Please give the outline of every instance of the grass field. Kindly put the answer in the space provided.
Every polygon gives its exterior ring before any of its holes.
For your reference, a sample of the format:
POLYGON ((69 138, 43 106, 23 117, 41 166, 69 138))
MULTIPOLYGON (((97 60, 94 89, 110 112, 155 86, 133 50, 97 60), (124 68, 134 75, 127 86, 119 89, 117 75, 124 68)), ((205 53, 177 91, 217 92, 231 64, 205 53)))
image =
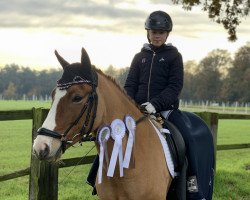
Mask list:
POLYGON ((31 109, 33 107, 37 108, 40 107, 46 108, 50 108, 51 102, 49 101, 26 101, 18 100, 20 101, 12 100, 7 101, 5 100, 1 100, 0 103, 0 110, 18 110, 31 109))
MULTIPOLYGON (((217 151, 217 167, 215 179, 214 200, 250 200, 250 149, 239 150, 217 151)), ((31 148, 31 120, 20 120, 18 121, 0 121, 0 175, 29 167, 31 148)), ((87 200, 94 200, 98 198, 91 196, 91 189, 85 182, 87 173, 91 165, 81 165, 76 167, 68 177, 68 174, 72 168, 64 168, 59 170, 59 200, 76 200, 80 199, 87 200)), ((250 143, 250 120, 220 120, 219 123, 218 140, 218 144, 250 143)), ((26 176, 7 181, 0 182, 0 200, 22 200, 27 199, 28 193, 29 177, 26 176)), ((43 107, 47 108, 50 106, 50 102, 32 102, 26 103, 28 102, 9 101, 11 102, 0 102, 0 110, 27 109, 33 107, 43 107)), ((92 146, 92 143, 86 143, 83 147, 81 146, 69 149, 62 158, 66 158, 84 155, 92 146)), ((95 149, 90 154, 96 154, 95 149)))

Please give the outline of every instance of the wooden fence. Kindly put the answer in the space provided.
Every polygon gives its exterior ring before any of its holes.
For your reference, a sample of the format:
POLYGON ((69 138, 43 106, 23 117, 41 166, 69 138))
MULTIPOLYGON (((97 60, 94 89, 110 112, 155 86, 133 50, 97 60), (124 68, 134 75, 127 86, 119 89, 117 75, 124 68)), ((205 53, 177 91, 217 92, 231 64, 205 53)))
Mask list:
MULTIPOLYGON (((55 164, 44 162, 37 160, 31 152, 31 162, 30 166, 25 169, 21 170, 11 173, 0 176, 0 182, 12 179, 23 176, 28 175, 30 176, 29 187, 29 200, 48 200, 46 199, 54 200, 58 200, 58 172, 59 168, 64 167, 68 167, 72 166, 92 163, 95 156, 88 156, 83 160, 79 164, 78 161, 82 158, 78 157, 78 158, 63 159, 64 164, 63 166, 59 166, 55 164)), ((217 141, 218 119, 250 119, 250 115, 228 114, 223 114, 207 112, 196 113, 206 122, 212 131, 214 140, 215 152, 218 150, 239 149, 244 148, 250 148, 250 143, 241 144, 221 145, 217 145, 217 141)), ((49 109, 35 108, 31 110, 7 111, 0 111, 0 121, 13 120, 17 120, 32 119, 32 142, 36 136, 36 130, 41 126, 47 115, 49 109)))

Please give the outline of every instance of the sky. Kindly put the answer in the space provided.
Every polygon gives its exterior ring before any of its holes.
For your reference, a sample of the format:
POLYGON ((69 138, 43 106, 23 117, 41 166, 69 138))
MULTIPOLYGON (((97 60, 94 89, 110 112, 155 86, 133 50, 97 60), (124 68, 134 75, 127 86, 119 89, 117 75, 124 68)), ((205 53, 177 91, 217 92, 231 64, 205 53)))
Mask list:
POLYGON ((195 7, 190 11, 184 11, 181 5, 173 5, 170 0, 8 0, 0 1, 0 67, 14 63, 20 66, 38 69, 51 68, 58 69, 60 66, 54 54, 55 49, 70 63, 80 61, 81 50, 82 46, 86 49, 90 57, 92 64, 99 68, 104 69, 111 65, 117 68, 129 67, 134 56, 142 47, 147 41, 144 25, 145 20, 150 13, 156 10, 162 10, 168 13, 172 18, 174 24, 173 29, 167 41, 177 47, 183 58, 184 62, 190 60, 194 60, 198 62, 214 49, 226 49, 233 55, 240 47, 246 44, 250 39, 249 35, 250 31, 250 17, 243 18, 241 23, 237 29, 238 40, 235 42, 229 42, 227 32, 222 26, 212 21, 208 18, 207 13, 202 11, 200 7, 195 7))

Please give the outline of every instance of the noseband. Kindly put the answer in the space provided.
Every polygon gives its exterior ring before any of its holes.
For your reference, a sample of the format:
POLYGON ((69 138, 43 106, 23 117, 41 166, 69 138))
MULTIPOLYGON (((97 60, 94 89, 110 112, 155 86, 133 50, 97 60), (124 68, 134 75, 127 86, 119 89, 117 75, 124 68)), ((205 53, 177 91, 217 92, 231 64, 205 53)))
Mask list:
MULTIPOLYGON (((91 83, 92 89, 92 90, 88 97, 88 98, 77 118, 75 120, 66 130, 63 134, 62 134, 42 127, 37 130, 38 135, 42 135, 50 137, 61 140, 62 144, 61 145, 61 149, 63 153, 65 152, 67 145, 71 144, 72 143, 74 138, 78 136, 82 137, 81 138, 81 141, 85 141, 88 140, 85 138, 91 138, 89 137, 93 127, 94 121, 96 117, 97 106, 98 102, 98 97, 96 92, 97 82, 97 74, 93 69, 92 72, 93 78, 94 80, 92 84, 91 83), (85 112, 86 112, 86 117, 81 129, 80 129, 79 133, 75 134, 71 141, 67 137, 68 134, 73 127, 78 124, 85 112), (88 130, 85 129, 89 126, 88 130), (91 115, 92 112, 92 117, 91 115)), ((89 140, 91 140, 92 139, 88 139, 89 140)))

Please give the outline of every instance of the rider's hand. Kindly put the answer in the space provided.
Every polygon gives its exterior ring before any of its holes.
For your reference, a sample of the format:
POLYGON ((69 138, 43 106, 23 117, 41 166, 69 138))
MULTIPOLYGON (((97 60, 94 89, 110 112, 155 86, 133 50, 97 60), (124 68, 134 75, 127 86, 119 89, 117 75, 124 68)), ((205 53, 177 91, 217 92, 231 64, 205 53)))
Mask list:
POLYGON ((155 114, 156 112, 156 110, 154 106, 149 102, 144 102, 146 103, 141 104, 142 111, 147 114, 155 114))

